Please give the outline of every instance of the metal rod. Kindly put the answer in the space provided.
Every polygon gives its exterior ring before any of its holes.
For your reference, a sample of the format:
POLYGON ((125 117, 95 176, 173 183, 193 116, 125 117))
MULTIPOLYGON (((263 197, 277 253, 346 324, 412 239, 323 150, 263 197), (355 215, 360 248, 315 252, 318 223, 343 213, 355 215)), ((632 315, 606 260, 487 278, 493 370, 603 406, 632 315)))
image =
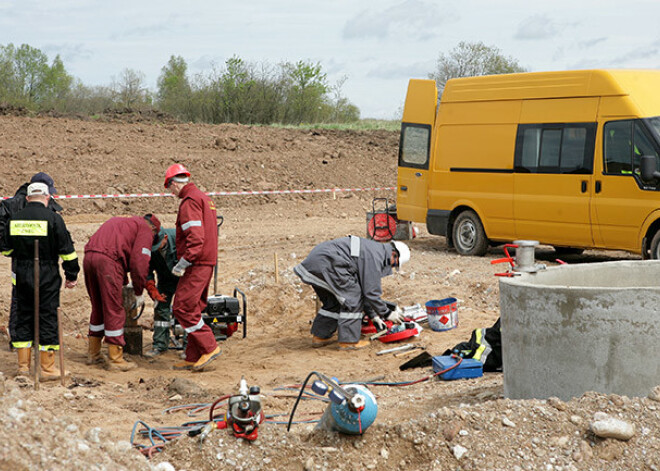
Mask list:
POLYGON ((39 242, 36 238, 34 244, 34 265, 33 269, 34 277, 34 327, 33 344, 35 363, 35 369, 34 380, 35 390, 39 389, 40 372, 39 337, 39 302, 40 292, 39 287, 40 281, 39 242))
POLYGON ((404 351, 419 347, 415 344, 407 344, 409 345, 404 345, 402 346, 389 349, 383 350, 376 352, 376 355, 381 355, 391 353, 404 351))
POLYGON ((65 370, 64 366, 63 345, 63 334, 62 329, 61 314, 59 306, 57 309, 58 339, 59 345, 59 353, 60 375, 61 385, 65 387, 65 370))

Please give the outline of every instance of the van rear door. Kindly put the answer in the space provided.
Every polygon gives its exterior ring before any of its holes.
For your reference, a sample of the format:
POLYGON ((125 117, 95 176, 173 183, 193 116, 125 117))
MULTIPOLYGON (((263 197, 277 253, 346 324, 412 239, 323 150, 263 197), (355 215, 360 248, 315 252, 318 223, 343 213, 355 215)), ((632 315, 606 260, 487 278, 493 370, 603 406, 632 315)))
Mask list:
POLYGON ((402 120, 399 153, 397 187, 397 215, 399 219, 422 223, 426 222, 428 194, 428 176, 433 125, 435 121, 437 102, 437 90, 435 81, 412 79, 409 83, 402 120))

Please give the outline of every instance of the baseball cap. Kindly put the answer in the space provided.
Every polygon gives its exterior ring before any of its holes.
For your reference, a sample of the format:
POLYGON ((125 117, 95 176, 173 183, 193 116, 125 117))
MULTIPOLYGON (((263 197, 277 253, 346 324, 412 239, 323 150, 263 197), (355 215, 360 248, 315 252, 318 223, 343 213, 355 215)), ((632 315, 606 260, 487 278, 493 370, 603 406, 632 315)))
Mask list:
POLYGON ((48 188, 48 193, 52 195, 58 193, 54 185, 54 180, 47 174, 43 172, 39 172, 32 176, 29 183, 35 183, 37 182, 46 184, 48 188))
POLYGON ((42 195, 49 195, 48 186, 44 183, 36 182, 38 183, 32 183, 28 186, 27 191, 27 196, 42 195))

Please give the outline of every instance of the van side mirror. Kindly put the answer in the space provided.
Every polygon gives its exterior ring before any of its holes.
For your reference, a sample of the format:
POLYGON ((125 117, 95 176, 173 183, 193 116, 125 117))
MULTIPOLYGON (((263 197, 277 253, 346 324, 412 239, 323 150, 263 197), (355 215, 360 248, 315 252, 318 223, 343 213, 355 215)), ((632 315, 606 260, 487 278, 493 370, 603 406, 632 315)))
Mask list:
POLYGON ((660 179, 660 172, 657 171, 656 162, 656 156, 644 155, 640 159, 640 172, 642 181, 649 183, 654 181, 660 179))

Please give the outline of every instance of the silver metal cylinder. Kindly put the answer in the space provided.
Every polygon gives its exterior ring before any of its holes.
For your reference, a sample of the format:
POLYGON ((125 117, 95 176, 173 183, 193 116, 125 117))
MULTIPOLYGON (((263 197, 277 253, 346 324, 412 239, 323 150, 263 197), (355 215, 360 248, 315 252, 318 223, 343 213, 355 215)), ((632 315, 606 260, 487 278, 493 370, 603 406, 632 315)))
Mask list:
POLYGON ((534 240, 518 240, 513 243, 518 246, 516 249, 514 271, 523 272, 536 272, 539 268, 535 262, 535 247, 539 245, 539 242, 534 240))

